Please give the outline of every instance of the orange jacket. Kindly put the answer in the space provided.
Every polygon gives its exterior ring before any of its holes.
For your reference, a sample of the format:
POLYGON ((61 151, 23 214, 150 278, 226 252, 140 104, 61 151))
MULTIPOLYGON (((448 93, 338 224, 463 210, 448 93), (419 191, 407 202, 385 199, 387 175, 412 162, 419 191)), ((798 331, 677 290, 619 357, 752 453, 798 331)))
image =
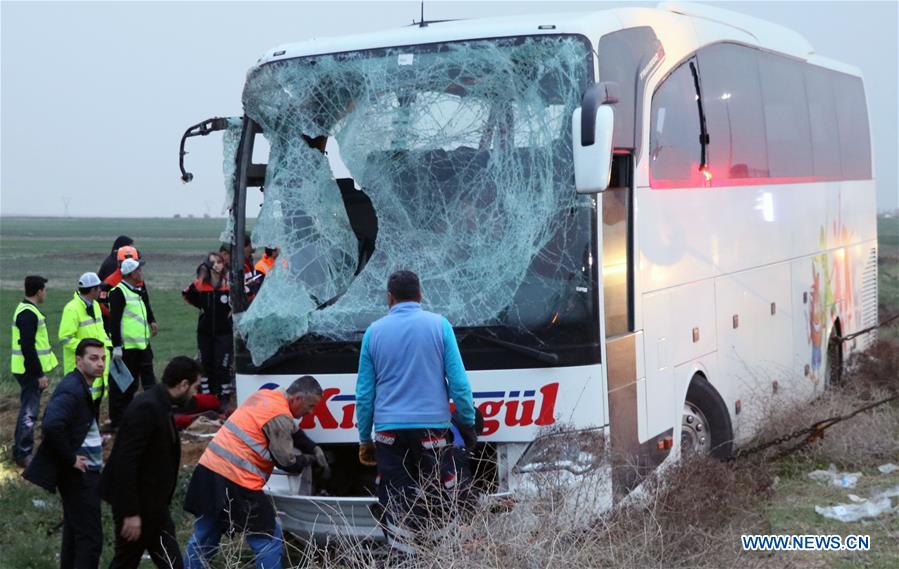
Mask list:
POLYGON ((200 464, 239 485, 250 490, 261 490, 267 481, 275 465, 268 448, 268 441, 263 431, 263 426, 278 415, 291 415, 286 396, 283 392, 276 390, 259 390, 247 399, 228 419, 209 444, 199 460, 200 464))
POLYGON ((255 264, 255 270, 266 276, 273 267, 275 261, 275 257, 270 257, 265 255, 255 264))

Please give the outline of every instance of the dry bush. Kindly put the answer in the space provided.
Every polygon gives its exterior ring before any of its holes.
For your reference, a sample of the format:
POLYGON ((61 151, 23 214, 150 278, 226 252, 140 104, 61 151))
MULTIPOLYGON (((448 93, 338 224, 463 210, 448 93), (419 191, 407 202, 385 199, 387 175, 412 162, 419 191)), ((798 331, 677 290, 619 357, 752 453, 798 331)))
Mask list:
POLYGON ((521 568, 564 567, 752 567, 765 566, 765 558, 740 551, 739 535, 749 528, 763 533, 757 507, 769 494, 771 477, 764 468, 736 468, 707 458, 688 459, 647 480, 640 490, 611 509, 586 516, 585 511, 592 509, 597 493, 609 493, 609 469, 592 473, 572 486, 568 475, 544 473, 539 483, 545 490, 498 511, 494 504, 482 503, 467 514, 444 516, 438 512, 451 512, 458 506, 451 495, 429 516, 415 541, 416 555, 409 557, 391 557, 368 544, 338 537, 336 547, 319 547, 313 566, 362 568, 375 567, 419 568, 488 567, 521 568), (557 490, 567 486, 567 495, 561 496, 557 490))
POLYGON ((848 363, 848 369, 846 383, 861 388, 869 387, 890 392, 894 394, 899 393, 899 342, 880 339, 876 341, 873 345, 866 350, 852 357, 848 363))
MULTIPOLYGON (((846 416, 863 407, 895 395, 899 394, 899 345, 893 342, 879 341, 866 351, 855 356, 848 362, 842 385, 831 388, 810 403, 794 403, 771 401, 766 408, 760 431, 747 447, 803 429, 830 418, 846 416)), ((899 400, 860 413, 825 430, 824 436, 801 448, 798 454, 808 460, 823 464, 834 463, 843 468, 873 467, 899 456, 899 440, 894 436, 899 430, 899 400)), ((804 437, 799 438, 761 453, 755 460, 770 460, 803 441, 804 437)))

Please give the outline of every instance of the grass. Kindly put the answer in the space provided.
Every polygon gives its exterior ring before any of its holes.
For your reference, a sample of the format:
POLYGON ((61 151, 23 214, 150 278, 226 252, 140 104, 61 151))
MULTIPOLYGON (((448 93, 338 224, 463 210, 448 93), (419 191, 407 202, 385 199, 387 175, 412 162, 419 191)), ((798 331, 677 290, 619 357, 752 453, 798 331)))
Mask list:
POLYGON ((56 288, 66 288, 75 283, 80 275, 88 271, 96 271, 109 252, 116 237, 123 234, 131 236, 147 263, 144 274, 152 289, 173 289, 182 287, 191 277, 206 252, 218 249, 220 235, 225 226, 224 219, 136 219, 0 218, 0 288, 20 289, 23 277, 29 274, 38 274, 51 279, 49 286, 56 288))
MULTIPOLYGON (((19 481, 13 472, 0 470, 0 499, 3 514, 0 519, 0 569, 54 569, 59 567, 58 557, 61 535, 62 507, 57 495, 51 495, 35 486, 19 481)), ((176 529, 179 544, 185 544, 192 530, 193 516, 183 511, 179 506, 183 500, 192 467, 183 467, 171 510, 176 529)), ((110 507, 104 503, 102 525, 106 529, 100 566, 107 567, 111 561, 114 550, 114 538, 111 529, 114 525, 110 507)), ((140 567, 154 567, 150 561, 144 560, 140 567)))
MULTIPOLYGON (((159 334, 151 342, 154 353, 154 360, 157 377, 161 377, 162 370, 167 362, 176 355, 184 355, 195 356, 197 351, 195 334, 198 311, 184 302, 178 290, 154 290, 150 288, 151 302, 159 327, 159 334)), ((57 341, 58 327, 64 305, 72 298, 73 290, 48 289, 46 302, 40 307, 46 316, 51 342, 61 365, 49 375, 52 380, 61 378, 62 350, 57 341)), ((0 326, 0 361, 3 365, 0 375, 0 397, 18 395, 18 385, 9 371, 10 326, 0 326)), ((21 292, 14 290, 0 288, 0 313, 5 321, 10 319, 15 307, 21 299, 21 292)))
MULTIPOLYGON (((9 370, 10 329, 8 322, 22 295, 21 284, 25 275, 38 274, 49 277, 47 300, 41 308, 47 318, 50 336, 60 364, 63 356, 55 338, 63 307, 72 297, 77 279, 84 272, 97 270, 118 234, 132 235, 147 262, 144 274, 149 287, 153 309, 160 327, 159 335, 152 340, 157 378, 165 365, 175 355, 196 355, 196 310, 181 299, 180 289, 189 283, 206 252, 218 249, 224 219, 68 219, 0 218, 0 315, 6 323, 0 328, 0 461, 0 569, 40 569, 57 567, 60 535, 57 525, 63 517, 59 498, 19 479, 19 471, 10 463, 9 452, 18 405, 18 387, 9 370)), ((179 543, 186 544, 193 517, 182 511, 183 493, 193 466, 186 466, 180 478, 181 484, 173 502, 172 514, 178 530, 179 543)), ((112 520, 109 508, 104 506, 105 543, 101 566, 108 566, 113 552, 112 520)), ((51 375, 51 389, 44 392, 42 410, 56 381, 62 376, 58 367, 51 375)), ((196 459, 198 449, 185 450, 185 454, 196 459)), ((146 560, 142 566, 153 566, 146 560)))
POLYGON ((815 510, 815 506, 828 506, 851 503, 848 494, 854 494, 863 498, 884 489, 899 484, 899 473, 887 475, 879 473, 876 468, 870 467, 860 469, 863 475, 855 489, 842 489, 809 480, 806 475, 813 469, 827 469, 828 464, 818 464, 800 459, 787 467, 781 468, 775 493, 766 510, 771 534, 833 534, 838 535, 859 534, 871 536, 871 550, 867 552, 831 552, 788 554, 809 566, 823 565, 836 569, 864 567, 889 569, 895 567, 899 556, 899 541, 895 537, 899 531, 899 515, 887 515, 852 523, 846 523, 822 517, 815 510))

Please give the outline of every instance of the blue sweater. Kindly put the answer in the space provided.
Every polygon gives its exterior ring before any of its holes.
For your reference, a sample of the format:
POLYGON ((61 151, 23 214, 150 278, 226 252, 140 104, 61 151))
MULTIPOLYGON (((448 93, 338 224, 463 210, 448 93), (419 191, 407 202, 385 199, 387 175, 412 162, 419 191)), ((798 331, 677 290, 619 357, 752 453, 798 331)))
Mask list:
POLYGON ((418 428, 448 428, 451 416, 447 399, 452 398, 463 424, 473 425, 475 416, 471 389, 451 325, 444 317, 423 310, 417 302, 403 302, 394 305, 386 316, 373 323, 365 333, 362 341, 356 391, 356 414, 361 443, 371 441, 373 421, 376 431, 418 428))

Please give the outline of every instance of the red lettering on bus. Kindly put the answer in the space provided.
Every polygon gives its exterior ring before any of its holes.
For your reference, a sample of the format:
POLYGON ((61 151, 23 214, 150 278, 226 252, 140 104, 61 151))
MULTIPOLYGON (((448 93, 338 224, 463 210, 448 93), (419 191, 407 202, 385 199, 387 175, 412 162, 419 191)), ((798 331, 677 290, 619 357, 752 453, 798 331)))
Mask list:
POLYGON ((535 401, 531 399, 523 401, 514 400, 506 402, 505 425, 510 427, 517 426, 528 426, 532 424, 534 420, 535 401), (522 409, 520 417, 518 414, 519 404, 522 409))
POLYGON ((316 418, 322 429, 334 429, 338 428, 338 424, 328 407, 328 401, 334 396, 340 393, 340 388, 325 388, 322 397, 320 401, 310 414, 303 417, 300 422, 300 428, 305 429, 311 429, 316 427, 316 418))
POLYGON ((543 386, 540 390, 543 397, 539 414, 534 423, 539 426, 545 426, 553 424, 555 420, 554 412, 559 386, 557 382, 543 386))
POLYGON ((343 406, 343 416, 340 425, 340 429, 352 429, 355 425, 354 421, 355 409, 355 403, 351 403, 343 406))
POLYGON ((500 423, 498 420, 492 419, 501 411, 503 404, 503 400, 497 401, 487 401, 481 404, 478 408, 484 418, 483 424, 483 428, 480 434, 482 436, 487 436, 493 434, 499 429, 500 423))

